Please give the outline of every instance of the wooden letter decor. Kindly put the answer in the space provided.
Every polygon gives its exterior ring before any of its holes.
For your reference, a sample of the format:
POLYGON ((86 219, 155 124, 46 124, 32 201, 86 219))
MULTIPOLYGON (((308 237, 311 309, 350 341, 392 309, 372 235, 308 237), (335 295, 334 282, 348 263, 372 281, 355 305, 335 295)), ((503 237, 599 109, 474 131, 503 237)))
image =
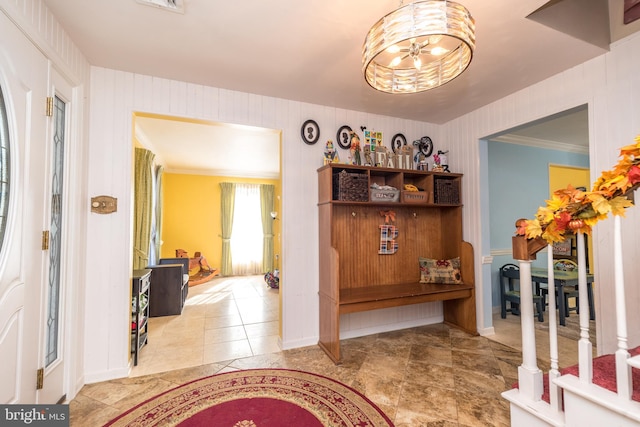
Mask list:
POLYGON ((396 226, 389 223, 395 222, 395 212, 390 210, 388 211, 380 211, 381 216, 385 217, 385 224, 379 225, 380 231, 380 244, 378 254, 395 254, 399 248, 396 239, 398 235, 398 230, 396 226))

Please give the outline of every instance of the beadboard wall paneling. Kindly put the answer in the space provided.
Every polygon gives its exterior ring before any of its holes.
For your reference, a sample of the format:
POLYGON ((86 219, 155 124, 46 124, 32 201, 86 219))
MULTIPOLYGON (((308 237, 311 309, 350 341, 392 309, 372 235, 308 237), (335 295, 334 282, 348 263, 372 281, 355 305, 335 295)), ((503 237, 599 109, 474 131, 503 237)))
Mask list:
POLYGON ((64 29, 41 0, 0 0, 0 9, 4 10, 17 24, 43 53, 52 61, 53 66, 57 68, 62 75, 74 85, 82 85, 88 80, 88 63, 81 52, 75 45, 64 29))
MULTIPOLYGON (((434 125, 340 109, 202 86, 96 67, 91 67, 91 75, 90 194, 111 194, 119 199, 117 214, 90 218, 88 271, 109 269, 107 274, 91 275, 91 285, 88 289, 87 330, 91 331, 94 324, 105 332, 98 335, 87 333, 85 370, 88 379, 102 379, 126 367, 127 341, 126 315, 131 264, 132 158, 132 113, 145 112, 282 130, 282 256, 281 260, 282 282, 283 347, 288 348, 316 344, 318 337, 318 267, 317 170, 322 164, 322 157, 326 140, 334 140, 338 128, 346 123, 360 133, 360 126, 384 132, 386 142, 397 132, 403 132, 410 141, 425 135, 432 136, 438 148, 438 127, 434 125), (301 123, 311 118, 318 122, 321 134, 319 142, 312 146, 303 143, 300 134, 301 123)), ((389 328, 387 322, 407 322, 426 323, 432 318, 431 312, 408 307, 391 317, 373 315, 366 326, 370 330, 389 328)), ((347 160, 349 151, 340 149, 341 160, 347 160)))
MULTIPOLYGON (((479 312, 479 330, 490 326, 490 283, 484 283, 478 276, 481 257, 491 255, 478 253, 483 239, 488 239, 488 233, 483 233, 481 226, 481 205, 484 201, 475 196, 480 194, 480 167, 487 167, 478 163, 479 139, 585 104, 589 105, 590 163, 592 182, 602 171, 611 169, 618 160, 619 148, 632 143, 635 137, 640 134, 640 96, 640 75, 637 71, 640 66, 640 33, 612 44, 610 52, 502 99, 441 126, 444 138, 459 145, 461 151, 458 161, 455 152, 450 153, 450 163, 455 164, 455 169, 465 174, 463 197, 465 204, 463 223, 466 239, 475 246, 477 293, 483 296, 478 302, 488 309, 479 312)), ((599 222, 594 231, 594 254, 596 258, 595 280, 599 352, 615 352, 615 326, 613 280, 613 220, 599 222)), ((623 244, 627 301, 628 325, 637 325, 640 321, 640 314, 636 309, 640 301, 640 288, 634 285, 640 273, 640 266, 636 261, 640 255, 638 234, 640 213, 633 207, 623 222, 626 231, 623 244)), ((640 329, 629 327, 630 345, 640 345, 640 329)))

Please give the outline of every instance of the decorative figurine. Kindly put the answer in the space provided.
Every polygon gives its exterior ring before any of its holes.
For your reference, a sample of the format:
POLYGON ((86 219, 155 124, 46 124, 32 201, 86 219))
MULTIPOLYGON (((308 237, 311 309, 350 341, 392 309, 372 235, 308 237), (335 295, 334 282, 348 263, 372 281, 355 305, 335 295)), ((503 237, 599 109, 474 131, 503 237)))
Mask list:
POLYGON ((442 151, 438 150, 436 155, 434 155, 434 161, 437 156, 439 158, 438 163, 441 167, 443 172, 450 172, 448 165, 448 161, 447 156, 446 156, 449 151, 442 151))
POLYGON ((351 131, 350 148, 351 155, 352 159, 352 163, 355 165, 361 165, 360 140, 359 136, 353 131, 351 131))
POLYGON ((414 161, 417 170, 426 171, 428 170, 428 165, 427 158, 422 152, 418 151, 414 157, 414 161))
POLYGON ((364 156, 365 166, 372 166, 374 165, 371 148, 370 146, 365 145, 363 149, 364 156))
POLYGON ((338 153, 334 148, 332 140, 328 140, 326 144, 326 145, 324 153, 324 165, 331 163, 339 163, 339 157, 338 153))

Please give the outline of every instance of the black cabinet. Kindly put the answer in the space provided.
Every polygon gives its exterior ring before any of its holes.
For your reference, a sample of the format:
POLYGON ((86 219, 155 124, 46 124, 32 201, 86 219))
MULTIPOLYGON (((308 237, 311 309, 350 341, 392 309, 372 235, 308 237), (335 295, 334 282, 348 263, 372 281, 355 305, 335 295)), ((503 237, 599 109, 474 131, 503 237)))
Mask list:
POLYGON ((147 343, 148 337, 148 326, 150 294, 150 281, 151 269, 144 269, 133 271, 131 308, 132 310, 131 333, 131 352, 133 355, 134 366, 138 365, 138 355, 141 348, 147 343))
POLYGON ((150 309, 149 313, 150 317, 177 315, 181 314, 188 292, 188 282, 189 278, 188 273, 188 258, 177 258, 171 259, 174 263, 164 264, 164 259, 160 259, 160 264, 146 267, 151 270, 151 276, 150 309))

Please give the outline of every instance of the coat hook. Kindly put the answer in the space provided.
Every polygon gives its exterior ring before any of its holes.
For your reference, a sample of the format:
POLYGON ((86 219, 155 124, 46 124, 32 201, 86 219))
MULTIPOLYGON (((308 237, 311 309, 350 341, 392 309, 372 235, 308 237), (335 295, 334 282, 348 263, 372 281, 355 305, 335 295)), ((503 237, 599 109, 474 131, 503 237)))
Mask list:
POLYGON ((354 218, 356 216, 356 212, 353 212, 351 213, 354 218))
POLYGON ((413 212, 413 217, 416 218, 417 218, 417 213, 415 212, 413 212))

